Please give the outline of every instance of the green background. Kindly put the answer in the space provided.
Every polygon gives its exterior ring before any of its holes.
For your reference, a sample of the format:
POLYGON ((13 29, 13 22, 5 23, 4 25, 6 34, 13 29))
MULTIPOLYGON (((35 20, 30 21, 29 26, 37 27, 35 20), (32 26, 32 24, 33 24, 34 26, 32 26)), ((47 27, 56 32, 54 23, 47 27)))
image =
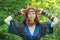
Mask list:
MULTIPOLYGON (((40 8, 44 10, 48 13, 56 17, 60 20, 60 10, 59 6, 60 8, 60 0, 0 0, 0 40, 22 40, 22 38, 14 34, 8 33, 8 29, 9 25, 8 26, 5 22, 4 24, 4 19, 10 15, 11 14, 17 11, 18 11, 23 8, 28 8, 29 6, 33 6, 37 8, 40 8)), ((42 37, 41 40, 60 40, 60 31, 59 33, 60 29, 60 26, 59 28, 60 22, 59 24, 60 21, 59 21, 57 25, 55 26, 54 27, 54 33, 53 34, 49 34, 48 36, 48 34, 42 37)), ((24 16, 26 15, 19 15, 13 19, 14 21, 18 22, 22 22, 24 20, 24 16)), ((50 19, 48 19, 42 15, 39 15, 40 21, 44 21, 42 22, 47 21, 50 19)))

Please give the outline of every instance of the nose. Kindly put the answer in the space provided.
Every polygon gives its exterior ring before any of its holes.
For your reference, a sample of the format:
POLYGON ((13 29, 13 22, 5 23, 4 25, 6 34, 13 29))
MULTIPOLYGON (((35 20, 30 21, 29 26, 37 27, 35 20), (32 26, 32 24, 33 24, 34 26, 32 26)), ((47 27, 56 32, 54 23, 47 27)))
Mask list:
POLYGON ((33 14, 30 14, 31 17, 33 17, 33 14))

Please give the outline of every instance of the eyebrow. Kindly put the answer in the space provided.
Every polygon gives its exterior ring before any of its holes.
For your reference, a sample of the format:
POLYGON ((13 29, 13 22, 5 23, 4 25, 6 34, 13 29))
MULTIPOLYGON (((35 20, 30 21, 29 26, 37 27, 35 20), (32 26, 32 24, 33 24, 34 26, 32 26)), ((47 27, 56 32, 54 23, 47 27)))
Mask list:
POLYGON ((27 11, 30 12, 36 12, 34 11, 27 11))
POLYGON ((34 12, 28 12, 31 13, 36 13, 34 12))

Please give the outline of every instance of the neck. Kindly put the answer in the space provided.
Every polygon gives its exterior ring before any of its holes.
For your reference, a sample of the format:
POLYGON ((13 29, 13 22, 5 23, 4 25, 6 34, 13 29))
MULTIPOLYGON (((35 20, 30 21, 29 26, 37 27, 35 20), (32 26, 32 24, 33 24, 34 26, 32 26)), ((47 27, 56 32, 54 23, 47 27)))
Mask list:
POLYGON ((35 24, 35 22, 34 21, 30 21, 29 19, 28 24, 30 26, 31 26, 35 24))

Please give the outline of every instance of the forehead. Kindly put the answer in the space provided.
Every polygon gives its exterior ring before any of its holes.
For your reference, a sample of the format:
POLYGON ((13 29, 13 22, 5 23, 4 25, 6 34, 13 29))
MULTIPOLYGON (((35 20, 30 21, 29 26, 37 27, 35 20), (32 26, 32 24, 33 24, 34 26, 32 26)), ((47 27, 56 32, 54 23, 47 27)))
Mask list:
POLYGON ((29 11, 28 14, 31 13, 35 13, 35 11, 29 11))
POLYGON ((29 9, 28 11, 28 15, 30 13, 35 13, 35 10, 33 9, 29 9))

